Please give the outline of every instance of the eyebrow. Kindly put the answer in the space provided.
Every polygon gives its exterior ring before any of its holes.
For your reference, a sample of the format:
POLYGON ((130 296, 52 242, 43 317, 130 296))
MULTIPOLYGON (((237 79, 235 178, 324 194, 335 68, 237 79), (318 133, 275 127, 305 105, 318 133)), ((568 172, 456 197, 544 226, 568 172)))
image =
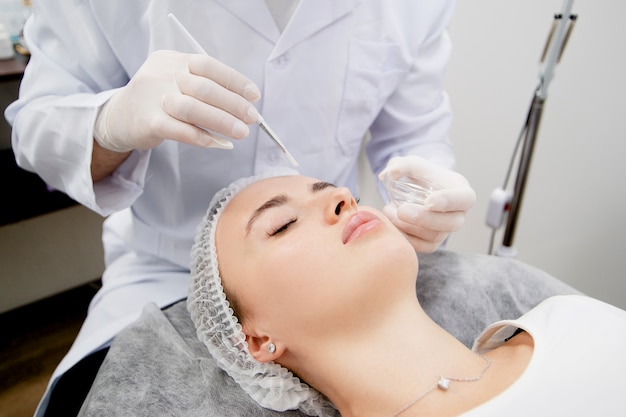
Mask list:
MULTIPOLYGON (((269 209, 281 206, 285 204, 289 201, 289 197, 284 194, 280 194, 273 197, 266 201, 255 210, 251 216, 247 223, 246 230, 246 235, 248 235, 252 229, 253 225, 260 216, 269 209)), ((310 188, 311 193, 317 193, 329 187, 336 188, 334 184, 326 182, 320 181, 321 182, 316 182, 310 185, 309 190, 310 188)))

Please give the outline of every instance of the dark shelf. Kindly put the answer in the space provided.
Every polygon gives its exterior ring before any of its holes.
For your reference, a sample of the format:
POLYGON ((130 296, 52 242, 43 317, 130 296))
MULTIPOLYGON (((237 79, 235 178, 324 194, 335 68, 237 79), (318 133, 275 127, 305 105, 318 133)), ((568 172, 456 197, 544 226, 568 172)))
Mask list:
POLYGON ((28 219, 75 205, 78 203, 62 192, 49 189, 46 183, 36 174, 27 171, 17 166, 12 149, 0 150, 0 176, 5 180, 1 191, 2 195, 0 207, 0 226, 28 219))

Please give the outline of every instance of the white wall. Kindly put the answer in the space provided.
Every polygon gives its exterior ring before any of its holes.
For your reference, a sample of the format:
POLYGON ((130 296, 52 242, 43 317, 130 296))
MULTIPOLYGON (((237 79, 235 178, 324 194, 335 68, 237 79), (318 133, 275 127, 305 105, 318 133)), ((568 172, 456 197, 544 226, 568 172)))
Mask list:
MULTIPOLYGON (((626 96, 626 3, 622 0, 575 0, 573 10, 579 18, 550 88, 537 140, 514 243, 519 259, 546 271, 592 296, 626 308, 626 107, 623 101, 626 96)), ((451 134, 458 157, 458 168, 471 182, 480 200, 471 211, 465 227, 451 238, 447 248, 463 252, 487 253, 491 229, 485 225, 486 208, 491 191, 502 184, 511 154, 538 79, 538 61, 555 13, 562 10, 563 0, 460 0, 450 28, 454 47, 446 84, 456 113, 451 134)), ((371 195, 371 182, 365 194, 371 195)), ((501 231, 496 242, 502 242, 501 231)))
MULTIPOLYGON (((622 0, 575 0, 573 10, 579 18, 550 88, 537 141, 514 244, 519 253, 518 258, 543 269, 589 294, 626 308, 626 132, 626 79, 626 24, 626 3, 622 0)), ((543 48, 554 14, 563 8, 563 0, 460 0, 450 30, 455 45, 448 73, 448 88, 456 112, 452 135, 458 156, 458 169, 468 177, 479 196, 479 202, 472 211, 466 227, 451 240, 449 248, 461 251, 486 252, 490 230, 485 225, 486 205, 491 191, 502 183, 514 142, 525 117, 530 99, 538 79, 538 58, 543 48)))

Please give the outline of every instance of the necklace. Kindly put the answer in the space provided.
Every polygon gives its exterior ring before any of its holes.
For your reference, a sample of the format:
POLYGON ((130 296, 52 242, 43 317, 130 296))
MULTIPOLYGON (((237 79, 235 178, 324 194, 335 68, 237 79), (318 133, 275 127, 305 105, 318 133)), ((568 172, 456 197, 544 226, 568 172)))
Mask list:
POLYGON ((478 355, 485 361, 485 365, 478 375, 472 377, 460 378, 441 375, 439 381, 423 392, 416 398, 402 407, 402 408, 395 412, 391 417, 396 417, 404 412, 413 406, 418 402, 436 389, 438 388, 443 391, 447 391, 451 381, 460 382, 472 382, 480 380, 485 372, 491 365, 489 359, 482 355, 478 355))

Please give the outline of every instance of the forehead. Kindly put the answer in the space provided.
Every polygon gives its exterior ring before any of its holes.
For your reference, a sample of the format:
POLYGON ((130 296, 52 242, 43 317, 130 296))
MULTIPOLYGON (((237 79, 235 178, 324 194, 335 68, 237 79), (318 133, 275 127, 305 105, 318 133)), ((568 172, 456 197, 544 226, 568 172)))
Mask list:
POLYGON ((303 176, 280 176, 264 179, 256 182, 250 185, 241 191, 233 198, 226 211, 230 211, 231 207, 240 209, 245 208, 252 210, 256 208, 255 204, 262 202, 277 195, 282 194, 288 195, 293 193, 306 192, 309 185, 318 181, 315 179, 303 176))

